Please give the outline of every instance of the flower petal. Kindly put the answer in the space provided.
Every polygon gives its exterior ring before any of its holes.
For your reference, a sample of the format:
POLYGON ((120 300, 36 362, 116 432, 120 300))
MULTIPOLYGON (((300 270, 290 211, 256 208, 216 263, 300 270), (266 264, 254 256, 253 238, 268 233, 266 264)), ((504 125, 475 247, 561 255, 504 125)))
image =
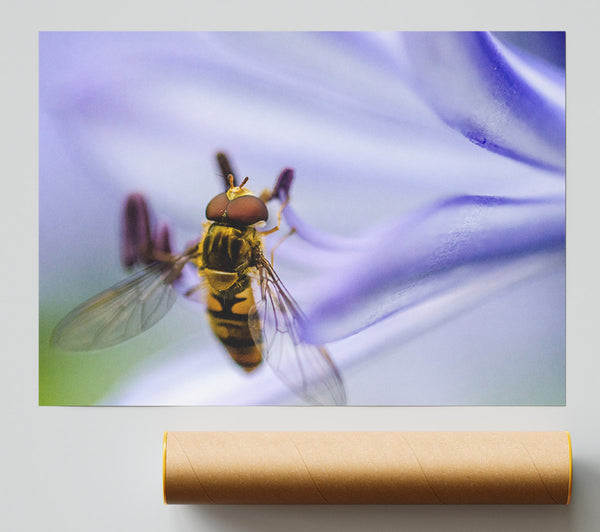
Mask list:
MULTIPOLYGON (((565 240, 564 198, 521 200, 497 197, 463 196, 444 201, 420 211, 373 235, 370 244, 345 257, 338 256, 338 270, 331 266, 316 292, 321 294, 318 303, 305 309, 309 319, 304 337, 313 342, 325 342, 348 336, 400 310, 406 310, 444 292, 460 289, 464 283, 492 271, 502 272, 501 268, 514 260, 544 252, 563 249, 565 240)), ((485 294, 486 286, 482 285, 480 293, 485 294)))
POLYGON ((407 51, 411 58, 420 89, 430 104, 447 124, 458 130, 471 141, 492 151, 529 163, 562 172, 565 167, 565 72, 545 64, 542 68, 532 60, 510 50, 491 35, 486 33, 440 32, 436 33, 408 33, 404 35, 407 51))
MULTIPOLYGON (((297 177, 292 204, 310 203, 312 221, 347 232, 348 225, 385 219, 390 208, 412 207, 441 196, 465 192, 494 195, 547 180, 546 172, 515 165, 460 141, 408 87, 404 69, 389 58, 395 37, 388 34, 238 33, 42 34, 40 106, 51 114, 62 131, 65 144, 91 179, 124 195, 133 189, 142 191, 154 202, 157 212, 169 213, 180 226, 197 231, 202 218, 197 203, 208 200, 220 187, 213 160, 215 151, 225 148, 256 191, 271 186, 281 167, 294 167, 297 177), (361 217, 330 216, 327 203, 332 198, 350 213, 354 207, 347 199, 362 198, 361 217), (371 43, 367 51, 354 52, 364 41, 371 43)), ((395 61, 402 64, 405 51, 395 61)))

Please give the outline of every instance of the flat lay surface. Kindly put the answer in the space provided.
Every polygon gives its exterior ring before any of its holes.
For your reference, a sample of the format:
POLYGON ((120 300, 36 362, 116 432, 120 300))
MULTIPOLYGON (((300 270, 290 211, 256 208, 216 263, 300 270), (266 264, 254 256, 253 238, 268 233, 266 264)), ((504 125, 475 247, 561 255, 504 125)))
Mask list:
MULTIPOLYGON (((593 532, 600 521, 600 437, 597 381, 600 374, 597 303, 600 297, 596 240, 598 183, 596 179, 597 125, 600 119, 596 93, 599 80, 595 66, 597 8, 580 1, 567 8, 560 2, 505 2, 500 6, 482 6, 478 2, 425 3, 416 12, 385 4, 368 12, 350 3, 333 3, 331 15, 317 5, 312 13, 276 3, 248 13, 242 4, 220 8, 174 1, 169 7, 131 1, 93 6, 61 1, 50 6, 20 3, 3 22, 2 51, 6 70, 2 87, 5 150, 1 161, 6 193, 2 194, 5 296, 1 307, 4 336, 1 399, 4 432, 0 447, 4 458, 0 528, 8 530, 85 531, 126 530, 165 531, 326 531, 340 528, 351 532, 367 530, 528 531, 532 530, 593 532), (566 283, 566 363, 562 388, 565 406, 394 406, 306 407, 178 406, 100 407, 40 406, 39 321, 42 271, 37 270, 43 254, 41 246, 38 127, 43 127, 38 111, 38 32, 53 30, 217 30, 234 29, 417 29, 421 30, 474 29, 566 30, 567 34, 566 283), (164 506, 162 498, 162 446, 164 430, 175 431, 349 431, 570 431, 573 443, 574 469, 572 500, 570 506, 410 506, 164 506)), ((365 366, 344 381, 364 405, 374 390, 360 387, 372 372, 394 394, 403 375, 393 372, 383 375, 365 366)), ((436 353, 444 348, 444 336, 408 341, 420 353, 436 353)), ((525 296, 512 317, 518 322, 526 311, 551 312, 551 306, 526 309, 525 296)), ((89 374, 106 384, 120 369, 115 366, 113 375, 91 369, 89 374)), ((70 222, 88 236, 83 209, 70 222)), ((520 139, 505 150, 529 160, 520 139)), ((286 163, 282 157, 267 175, 270 185, 286 163)), ((201 214, 207 204, 187 190, 189 204, 197 203, 201 214)), ((491 323, 483 314, 475 332, 482 335, 491 323)), ((497 301, 487 309, 489 317, 511 301, 497 301)), ((462 354, 480 365, 483 350, 462 354)), ((212 148, 196 158, 211 166, 212 148)), ((486 157, 509 157, 474 145, 486 157)), ((153 204, 170 202, 166 193, 152 196, 153 204)), ((66 372, 78 362, 65 356, 61 362, 66 372)), ((58 238, 55 246, 67 253, 71 244, 58 238)), ((107 260, 108 254, 90 254, 85 260, 107 260)), ((458 367, 448 363, 446 372, 460 374, 458 367)), ((442 102, 435 112, 447 117, 442 102)), ((61 389, 46 388, 46 393, 61 394, 61 389)), ((332 315, 339 325, 353 324, 332 315)), ((488 343, 489 350, 498 350, 499 343, 488 343)), ((482 380, 479 388, 486 393, 487 381, 482 380)), ((182 365, 180 374, 189 374, 182 365)))

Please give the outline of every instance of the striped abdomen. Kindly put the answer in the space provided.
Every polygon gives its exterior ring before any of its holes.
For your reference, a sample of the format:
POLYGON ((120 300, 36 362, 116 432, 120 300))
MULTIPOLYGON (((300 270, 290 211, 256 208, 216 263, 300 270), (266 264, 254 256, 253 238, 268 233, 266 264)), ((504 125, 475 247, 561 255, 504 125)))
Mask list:
POLYGON ((252 337, 248 323, 248 313, 255 304, 249 277, 246 272, 253 266, 253 255, 257 247, 262 245, 253 227, 234 227, 214 222, 208 229, 202 244, 203 274, 208 286, 208 311, 210 324, 216 336, 223 344, 235 362, 246 371, 251 371, 259 365, 262 359, 260 346, 256 345, 252 337))
POLYGON ((254 298, 249 282, 245 282, 246 288, 235 294, 230 290, 221 292, 210 290, 208 294, 208 312, 210 325, 217 337, 223 344, 234 361, 246 371, 249 372, 256 368, 262 361, 260 346, 256 345, 252 337, 248 323, 248 313, 254 305, 254 298))

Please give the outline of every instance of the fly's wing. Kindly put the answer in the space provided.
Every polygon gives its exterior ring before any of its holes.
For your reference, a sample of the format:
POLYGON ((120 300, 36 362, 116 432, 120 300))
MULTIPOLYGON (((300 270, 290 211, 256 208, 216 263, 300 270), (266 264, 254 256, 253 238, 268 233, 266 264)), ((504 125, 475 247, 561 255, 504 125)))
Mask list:
POLYGON ((249 318, 250 329, 256 343, 262 346, 263 355, 266 361, 287 386, 310 403, 326 405, 343 405, 347 402, 344 387, 338 370, 324 347, 305 343, 299 338, 300 325, 305 318, 298 305, 286 289, 266 258, 262 257, 258 267, 259 273, 260 299, 250 313, 249 318))
POLYGON ((131 338, 152 327, 171 309, 177 298, 177 293, 172 285, 179 275, 183 267, 192 257, 187 253, 167 262, 156 262, 126 279, 122 282, 104 291, 80 305, 63 318, 54 331, 50 343, 60 349, 70 351, 82 351, 100 349, 112 346, 131 338))

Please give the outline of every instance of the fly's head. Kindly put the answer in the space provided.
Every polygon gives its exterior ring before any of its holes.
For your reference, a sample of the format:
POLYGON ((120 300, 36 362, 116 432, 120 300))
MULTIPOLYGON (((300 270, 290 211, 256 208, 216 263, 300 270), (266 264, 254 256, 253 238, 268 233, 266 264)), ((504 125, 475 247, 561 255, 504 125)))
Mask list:
POLYGON ((268 210, 264 201, 255 195, 248 189, 244 185, 248 180, 247 176, 240 186, 234 186, 233 181, 233 176, 229 175, 230 186, 228 190, 214 197, 208 204, 206 208, 206 216, 208 220, 234 226, 247 226, 255 224, 259 222, 266 222, 268 218, 268 210))

